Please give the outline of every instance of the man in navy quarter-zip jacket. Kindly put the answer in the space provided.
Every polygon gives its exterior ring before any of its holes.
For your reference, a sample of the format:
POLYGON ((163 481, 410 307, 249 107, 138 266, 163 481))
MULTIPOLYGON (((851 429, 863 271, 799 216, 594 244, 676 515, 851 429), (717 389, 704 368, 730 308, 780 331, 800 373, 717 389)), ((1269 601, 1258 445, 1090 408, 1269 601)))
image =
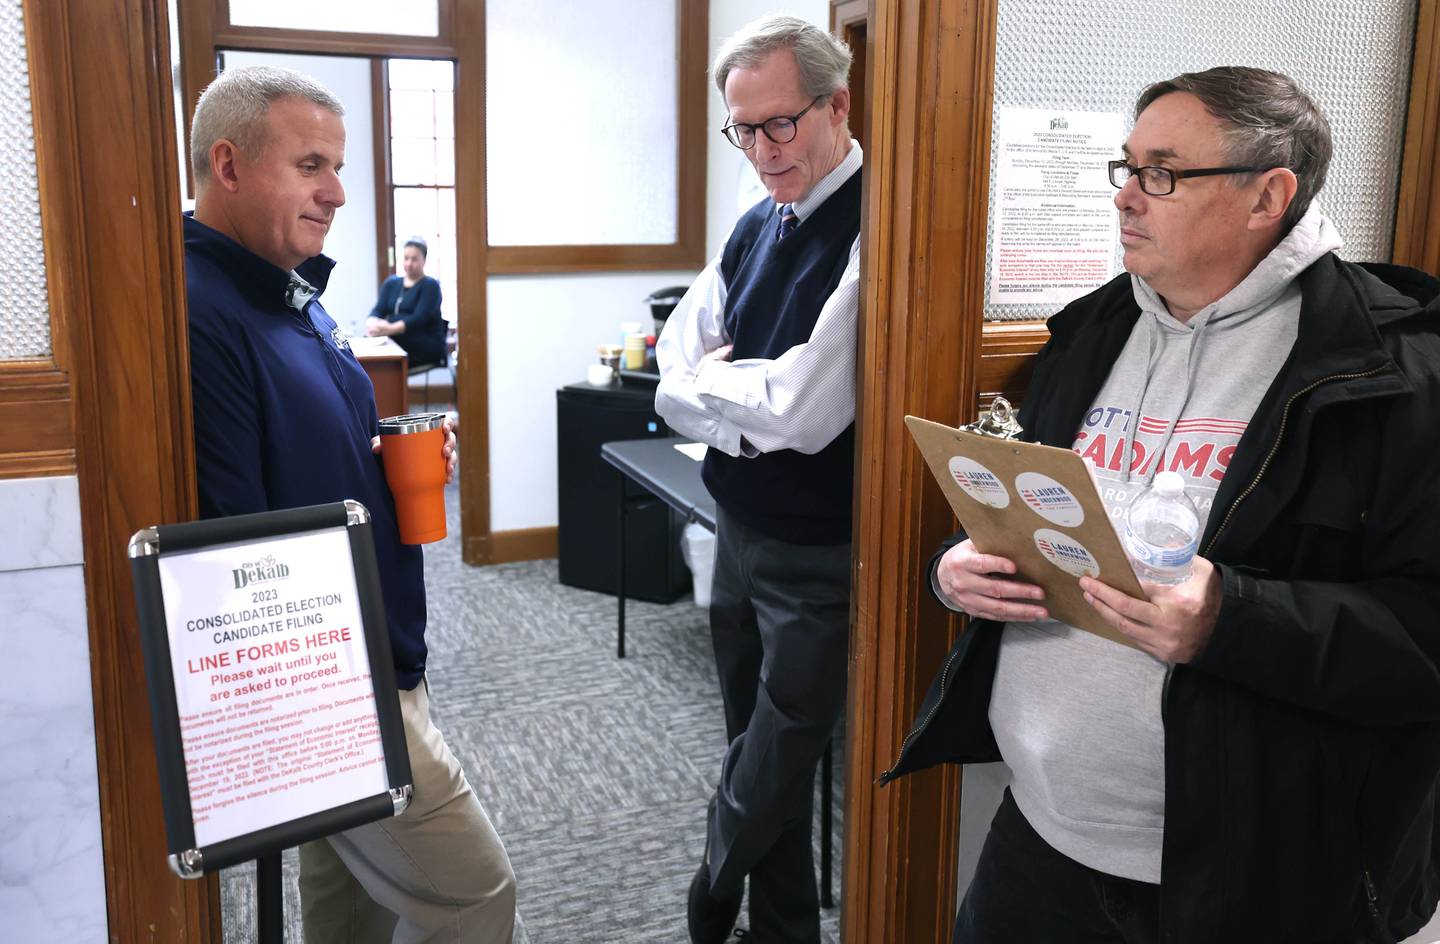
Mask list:
POLYGON ((706 819, 706 850, 691 883, 687 911, 693 944, 717 944, 729 936, 749 880, 751 934, 756 941, 819 944, 819 908, 811 843, 815 770, 843 706, 848 646, 856 316, 858 311, 861 149, 848 133, 850 51, 831 35, 795 17, 769 16, 745 26, 718 52, 712 75, 730 113, 723 134, 748 157, 770 195, 739 219, 723 250, 697 279, 670 317, 656 349, 661 373, 655 408, 673 429, 709 445, 702 475, 717 504, 717 547, 710 620, 730 742, 706 819))
MULTIPOLYGON (((309 78, 283 69, 259 67, 226 71, 201 95, 192 124, 192 163, 197 189, 196 212, 184 220, 190 348, 198 490, 202 517, 209 518, 355 499, 370 511, 415 794, 404 814, 302 845, 300 881, 305 938, 316 941, 460 941, 502 944, 513 937, 516 884, 505 849, 439 730, 430 719, 426 667, 424 570, 421 548, 400 544, 394 506, 382 472, 374 391, 340 330, 318 301, 335 263, 320 254, 336 210, 345 202, 339 173, 344 161, 343 109, 331 93, 309 78)), ((453 476, 454 439, 447 427, 444 450, 453 476)))
POLYGON ((1014 578, 1014 562, 980 552, 962 533, 949 540, 931 564, 931 587, 944 604, 973 617, 933 686, 897 762, 881 782, 941 762, 1005 761, 1012 776, 957 917, 955 942, 1395 942, 1415 933, 1434 913, 1437 897, 1435 791, 1440 752, 1440 352, 1436 280, 1414 270, 1341 262, 1339 234, 1311 200, 1323 185, 1331 149, 1328 122, 1293 80, 1254 68, 1223 67, 1154 84, 1141 95, 1123 158, 1110 164, 1128 273, 1056 314, 1020 414, 1027 439, 1073 448, 1094 463, 1101 496, 1114 522, 1160 469, 1180 472, 1205 524, 1190 579, 1176 586, 1143 585, 1148 599, 1133 599, 1090 576, 1079 579, 1090 605, 1136 646, 1129 649, 1049 618, 1040 588, 1014 578))

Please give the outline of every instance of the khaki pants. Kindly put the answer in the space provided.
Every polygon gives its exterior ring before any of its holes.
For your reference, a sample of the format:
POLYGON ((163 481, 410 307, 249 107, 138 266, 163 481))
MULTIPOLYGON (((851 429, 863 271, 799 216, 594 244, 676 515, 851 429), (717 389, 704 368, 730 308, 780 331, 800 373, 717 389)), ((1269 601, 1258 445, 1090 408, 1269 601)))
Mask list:
POLYGON ((308 944, 351 942, 479 942, 483 944, 509 944, 514 932, 516 895, 514 874, 503 845, 442 734, 429 717, 428 683, 423 680, 414 690, 398 692, 415 789, 412 803, 403 815, 358 827, 300 847, 300 884, 304 937, 308 944))

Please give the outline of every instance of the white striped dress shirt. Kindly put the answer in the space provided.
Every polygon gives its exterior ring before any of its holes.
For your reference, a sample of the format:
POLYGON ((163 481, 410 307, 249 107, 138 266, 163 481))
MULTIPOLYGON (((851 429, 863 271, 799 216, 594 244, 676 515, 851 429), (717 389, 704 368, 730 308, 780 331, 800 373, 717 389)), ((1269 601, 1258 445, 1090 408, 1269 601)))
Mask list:
MULTIPOLYGON (((775 358, 754 358, 731 361, 704 358, 707 353, 732 342, 725 330, 726 289, 718 255, 704 269, 668 319, 655 348, 661 376, 656 396, 656 410, 675 431, 733 456, 753 457, 761 453, 787 449, 809 454, 819 452, 848 427, 854 420, 860 237, 850 247, 849 261, 835 290, 825 302, 809 338, 775 358)), ((862 147, 853 140, 842 162, 792 206, 803 228, 805 218, 815 212, 863 163, 862 147)))

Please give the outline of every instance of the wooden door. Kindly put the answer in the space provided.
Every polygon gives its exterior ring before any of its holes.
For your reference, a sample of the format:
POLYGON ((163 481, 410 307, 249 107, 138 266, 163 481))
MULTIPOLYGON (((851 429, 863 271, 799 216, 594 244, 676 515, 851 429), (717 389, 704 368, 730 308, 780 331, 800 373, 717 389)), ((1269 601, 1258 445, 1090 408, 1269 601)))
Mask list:
POLYGON ((849 46, 853 55, 850 73, 851 108, 849 122, 852 136, 864 146, 868 96, 867 73, 867 60, 869 8, 867 0, 831 0, 830 31, 849 46))
POLYGON ((876 0, 867 21, 866 179, 857 472, 857 531, 850 688, 843 932, 846 942, 927 942, 948 940, 954 910, 960 774, 955 767, 924 772, 879 789, 873 781, 893 763, 922 696, 958 628, 948 612, 932 601, 922 582, 928 556, 954 524, 947 505, 903 427, 907 412, 954 424, 971 412, 979 387, 988 161, 995 16, 994 0, 876 0))

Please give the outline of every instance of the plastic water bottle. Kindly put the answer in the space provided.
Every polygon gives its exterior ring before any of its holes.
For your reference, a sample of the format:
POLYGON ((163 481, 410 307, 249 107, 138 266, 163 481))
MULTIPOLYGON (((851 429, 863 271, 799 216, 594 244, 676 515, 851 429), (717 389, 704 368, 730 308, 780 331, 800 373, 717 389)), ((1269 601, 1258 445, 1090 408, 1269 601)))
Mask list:
POLYGON ((1175 585, 1189 579, 1200 536, 1201 522, 1195 506, 1185 494, 1183 477, 1176 471, 1164 471, 1156 475, 1151 487, 1137 497, 1127 510, 1124 542, 1138 579, 1161 585, 1175 585))

